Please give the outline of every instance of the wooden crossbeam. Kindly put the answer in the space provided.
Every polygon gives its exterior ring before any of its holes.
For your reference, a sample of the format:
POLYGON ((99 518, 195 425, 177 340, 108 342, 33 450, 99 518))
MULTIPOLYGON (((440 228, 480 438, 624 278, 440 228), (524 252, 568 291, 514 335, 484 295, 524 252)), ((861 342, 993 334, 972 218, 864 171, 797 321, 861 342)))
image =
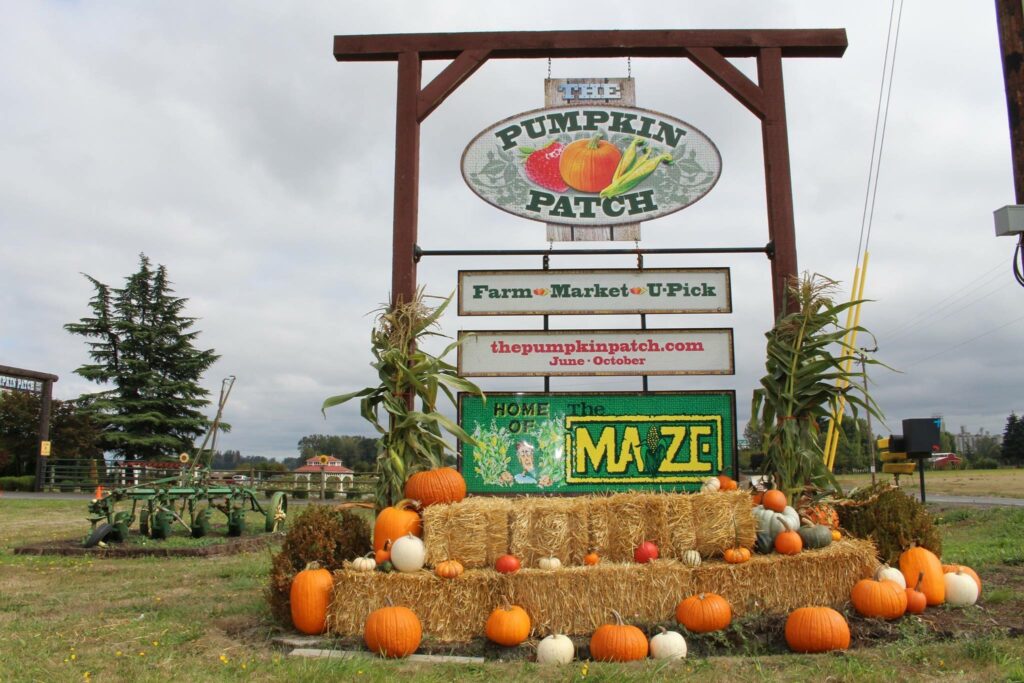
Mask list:
POLYGON ((698 30, 551 31, 345 35, 334 36, 334 56, 339 61, 396 61, 401 53, 416 52, 425 60, 454 60, 467 50, 490 50, 490 59, 555 58, 659 57, 687 57, 689 48, 714 48, 725 57, 754 57, 762 48, 779 48, 783 57, 842 57, 848 44, 845 29, 704 29, 698 30))

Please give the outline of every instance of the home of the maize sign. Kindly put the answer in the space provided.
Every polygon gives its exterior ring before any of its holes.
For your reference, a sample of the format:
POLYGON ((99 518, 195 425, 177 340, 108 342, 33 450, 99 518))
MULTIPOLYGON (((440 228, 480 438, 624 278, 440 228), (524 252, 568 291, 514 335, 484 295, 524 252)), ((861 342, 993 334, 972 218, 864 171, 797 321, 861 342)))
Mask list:
POLYGON ((689 392, 488 394, 486 402, 475 396, 459 395, 459 423, 475 439, 473 444, 461 444, 460 467, 470 492, 511 494, 532 493, 583 493, 622 490, 697 490, 704 478, 724 473, 736 476, 735 394, 731 391, 695 391, 689 392))
POLYGON ((638 108, 597 105, 558 107, 529 111, 509 118, 482 131, 467 147, 462 158, 462 173, 469 187, 484 200, 515 215, 548 223, 599 226, 626 224, 660 217, 691 205, 710 191, 721 175, 721 158, 716 147, 707 136, 693 126, 664 114, 638 108))

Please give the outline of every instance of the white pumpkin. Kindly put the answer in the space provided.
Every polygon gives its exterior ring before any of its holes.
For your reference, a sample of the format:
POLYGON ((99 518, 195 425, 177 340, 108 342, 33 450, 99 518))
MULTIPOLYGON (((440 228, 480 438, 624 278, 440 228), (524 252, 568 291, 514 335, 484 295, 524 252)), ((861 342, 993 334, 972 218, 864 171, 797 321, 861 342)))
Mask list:
POLYGON ((770 524, 772 520, 777 513, 766 508, 762 505, 753 507, 752 512, 755 518, 757 525, 757 532, 770 532, 770 524))
POLYGON ((879 581, 888 580, 898 584, 902 588, 907 589, 905 577, 899 569, 891 567, 887 564, 883 564, 875 573, 875 580, 879 581))
POLYGON ((721 486, 721 482, 715 477, 709 477, 704 479, 702 483, 701 492, 716 492, 720 490, 721 486))
POLYGON ((787 505, 781 513, 774 513, 769 525, 768 529, 773 537, 786 530, 796 530, 800 528, 801 524, 799 516, 795 509, 787 505))
POLYGON ((659 660, 670 659, 682 659, 686 657, 687 653, 687 645, 683 636, 679 632, 662 630, 664 631, 654 636, 650 640, 650 652, 652 657, 659 660))
POLYGON ((368 555, 354 559, 351 563, 351 568, 356 571, 374 571, 376 567, 376 560, 371 556, 373 553, 368 554, 368 555))
POLYGON ((539 560, 538 563, 539 568, 543 570, 556 570, 562 567, 561 560, 557 557, 552 556, 550 557, 544 557, 539 560))
POLYGON ((561 634, 553 634, 545 637, 538 643, 537 650, 537 662, 540 664, 566 664, 572 662, 575 656, 575 647, 572 640, 566 636, 561 634))
POLYGON ((952 606, 967 606, 975 604, 978 598, 978 585, 970 575, 958 570, 958 571, 944 574, 945 592, 945 602, 952 606))
POLYGON ((420 538, 409 534, 394 541, 391 546, 391 562, 395 569, 402 572, 416 572, 423 568, 425 560, 425 545, 420 538))
POLYGON ((700 565, 702 561, 701 555, 698 551, 690 549, 684 552, 682 556, 682 561, 686 566, 695 567, 700 565))

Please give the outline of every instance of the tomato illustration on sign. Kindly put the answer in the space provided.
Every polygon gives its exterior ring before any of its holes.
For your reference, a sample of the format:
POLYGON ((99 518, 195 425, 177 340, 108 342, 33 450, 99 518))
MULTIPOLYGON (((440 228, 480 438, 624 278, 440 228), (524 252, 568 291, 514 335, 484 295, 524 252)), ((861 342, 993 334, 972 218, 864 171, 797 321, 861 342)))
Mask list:
POLYGON ((534 295, 542 296, 546 295, 549 291, 545 288, 538 288, 533 290, 534 295))
POLYGON ((634 295, 640 295, 646 292, 646 289, 642 287, 632 287, 634 288, 630 288, 629 292, 634 295))

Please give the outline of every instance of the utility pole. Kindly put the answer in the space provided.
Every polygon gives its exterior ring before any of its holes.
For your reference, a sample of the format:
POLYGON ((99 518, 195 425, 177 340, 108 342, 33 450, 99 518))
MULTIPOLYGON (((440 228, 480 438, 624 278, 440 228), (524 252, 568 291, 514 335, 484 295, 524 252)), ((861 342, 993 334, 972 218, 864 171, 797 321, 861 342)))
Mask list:
MULTIPOLYGON (((874 441, 871 417, 871 412, 869 408, 866 417, 867 425, 871 481, 873 487, 876 483, 875 439, 874 441)), ((865 361, 866 353, 870 352, 873 353, 878 351, 877 345, 874 349, 860 349, 858 352, 858 360, 861 366, 863 377, 863 394, 866 400, 869 398, 868 390, 867 365, 865 361)), ((898 475, 897 477, 897 486, 898 484, 898 475)))
POLYGON ((1024 123, 1022 119, 1024 115, 1024 2, 1020 0, 996 0, 996 12, 1009 122, 1011 145, 1011 153, 1016 201, 1017 205, 1024 205, 1024 123))

